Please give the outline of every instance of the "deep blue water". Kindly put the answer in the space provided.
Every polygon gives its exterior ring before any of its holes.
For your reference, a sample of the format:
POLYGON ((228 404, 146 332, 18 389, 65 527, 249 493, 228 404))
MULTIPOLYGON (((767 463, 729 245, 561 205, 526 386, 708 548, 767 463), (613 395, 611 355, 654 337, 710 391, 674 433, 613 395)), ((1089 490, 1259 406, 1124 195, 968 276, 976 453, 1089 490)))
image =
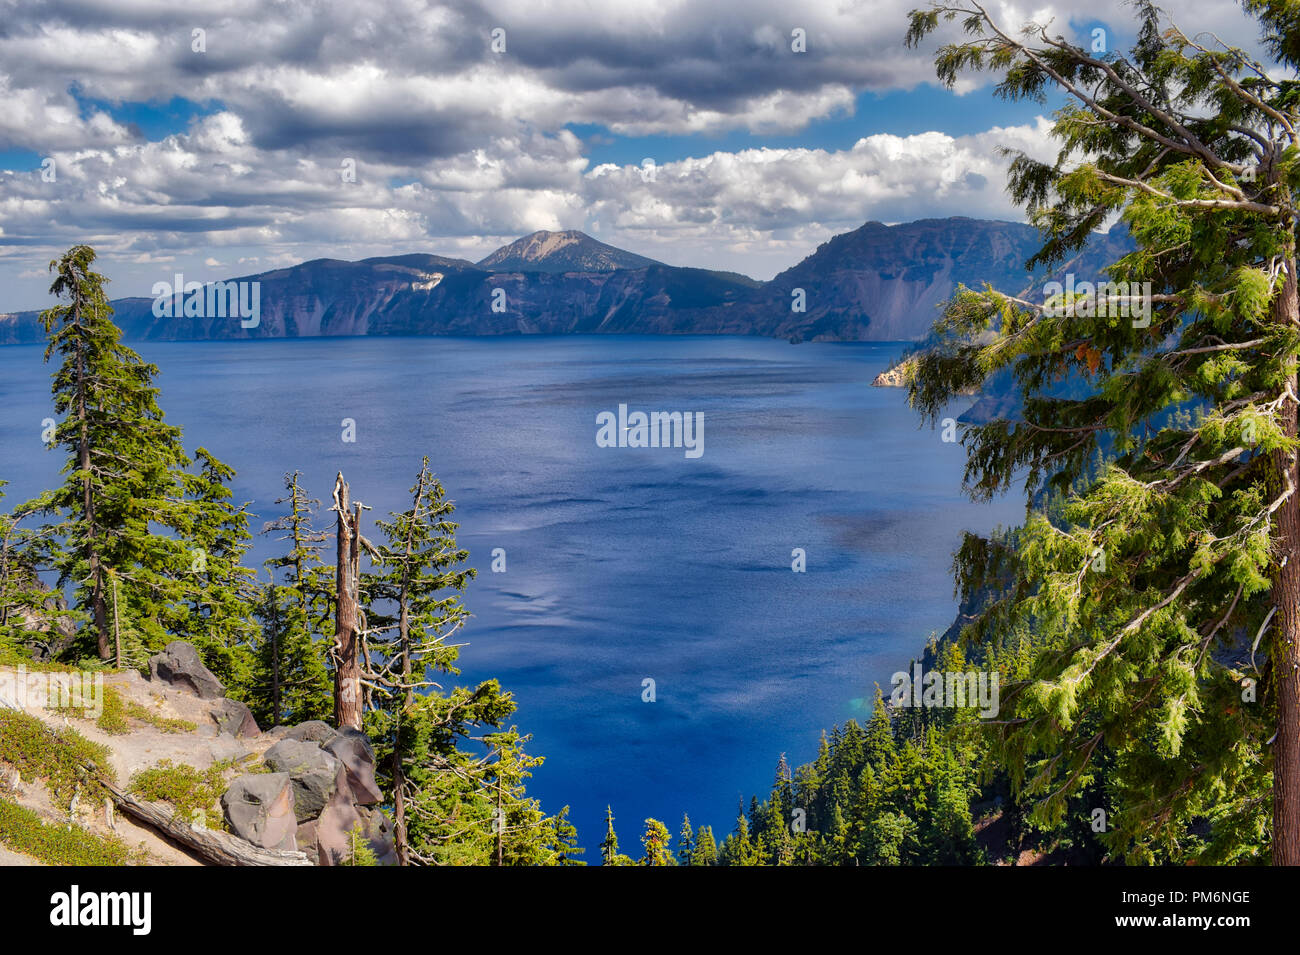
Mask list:
MULTIPOLYGON (((683 812, 725 834, 733 824, 737 799, 766 791, 781 752, 795 765, 814 757, 820 729, 866 713, 873 682, 884 686, 956 612, 949 567, 961 531, 1020 522, 1016 498, 975 506, 961 496, 962 448, 919 426, 900 389, 873 389, 869 383, 904 347, 891 344, 791 344, 753 337, 597 337, 486 339, 394 338, 137 345, 138 352, 161 367, 161 404, 191 449, 202 444, 237 469, 236 497, 254 502, 255 528, 275 516, 283 471, 302 469, 312 496, 326 500, 340 468, 372 517, 407 506, 407 489, 425 452, 458 508, 459 536, 479 574, 464 598, 474 617, 463 632, 463 683, 496 676, 518 699, 517 723, 547 760, 529 787, 549 812, 569 803, 590 859, 603 833, 603 807, 613 805, 624 851, 635 853, 644 818, 654 815, 676 833, 683 812), (680 449, 597 448, 596 415, 622 403, 632 410, 704 412, 704 454, 689 460, 680 449), (491 573, 491 550, 506 549, 507 572, 491 573), (790 570, 795 547, 807 550, 807 573, 790 570), (356 443, 342 442, 341 418, 356 421, 356 443), (644 679, 655 680, 656 701, 642 702, 644 679)), ((0 347, 0 478, 10 480, 8 506, 53 483, 62 458, 40 446, 41 420, 50 415, 48 368, 37 347, 0 347)), ((250 566, 272 553, 269 539, 259 537, 250 566)))

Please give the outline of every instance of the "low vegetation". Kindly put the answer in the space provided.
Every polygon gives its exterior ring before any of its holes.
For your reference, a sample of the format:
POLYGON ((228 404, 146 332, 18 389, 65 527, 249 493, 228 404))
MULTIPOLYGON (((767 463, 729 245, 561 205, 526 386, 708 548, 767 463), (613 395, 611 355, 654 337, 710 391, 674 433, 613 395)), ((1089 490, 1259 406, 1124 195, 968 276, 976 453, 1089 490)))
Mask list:
POLYGON ((210 828, 222 821, 222 814, 217 807, 217 802, 226 787, 223 774, 229 763, 218 763, 206 770, 200 770, 188 764, 174 764, 169 760, 162 760, 156 766, 133 775, 128 787, 128 792, 150 801, 168 803, 174 807, 177 817, 210 828))
POLYGON ((0 843, 49 865, 92 866, 122 866, 143 861, 116 836, 99 836, 78 826, 63 825, 46 822, 34 811, 4 798, 0 798, 0 843))
POLYGON ((25 782, 44 781, 59 807, 67 809, 78 791, 94 793, 99 789, 97 775, 114 782, 115 775, 109 763, 107 747, 91 742, 71 728, 53 729, 32 715, 0 708, 0 761, 15 767, 25 782))

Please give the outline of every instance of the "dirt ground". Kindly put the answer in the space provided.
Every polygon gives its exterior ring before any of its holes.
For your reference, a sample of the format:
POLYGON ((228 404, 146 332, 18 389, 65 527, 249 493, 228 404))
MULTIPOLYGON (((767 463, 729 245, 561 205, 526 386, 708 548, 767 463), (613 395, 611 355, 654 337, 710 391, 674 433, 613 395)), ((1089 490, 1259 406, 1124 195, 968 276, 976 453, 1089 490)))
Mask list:
MULTIPOLYGON (((276 740, 267 736, 238 740, 228 734, 219 734, 213 711, 215 701, 206 701, 183 689, 149 681, 134 672, 104 675, 104 685, 115 687, 122 696, 161 717, 186 720, 196 725, 194 731, 169 733, 141 720, 129 719, 130 731, 123 735, 107 734, 92 721, 46 709, 27 698, 23 710, 52 726, 69 726, 91 741, 107 746, 119 784, 125 786, 134 774, 166 759, 205 770, 218 761, 234 759, 248 766, 256 762, 276 740)), ((197 858, 119 813, 110 813, 104 805, 79 804, 75 810, 77 823, 101 836, 113 830, 127 845, 147 853, 148 865, 199 865, 197 858)), ((49 822, 66 823, 69 815, 56 808, 42 782, 19 783, 9 791, 9 798, 37 812, 49 822)), ((0 865, 40 865, 39 861, 0 845, 0 865)), ((0 680, 15 673, 12 668, 0 667, 0 680)))

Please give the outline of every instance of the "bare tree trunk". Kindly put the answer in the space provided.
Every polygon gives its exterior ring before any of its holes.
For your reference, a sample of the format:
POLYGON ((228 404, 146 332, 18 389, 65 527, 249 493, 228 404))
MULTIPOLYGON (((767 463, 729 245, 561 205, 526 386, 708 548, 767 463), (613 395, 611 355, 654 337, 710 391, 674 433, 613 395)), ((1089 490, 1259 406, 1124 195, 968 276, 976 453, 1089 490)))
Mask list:
POLYGON ((336 726, 340 728, 361 729, 362 697, 360 683, 358 604, 360 537, 360 505, 353 510, 350 500, 349 489, 340 472, 337 476, 334 492, 335 509, 338 514, 337 528, 336 629, 335 637, 336 667, 334 694, 336 726))
POLYGON ((496 825, 496 865, 499 867, 503 866, 503 838, 505 825, 502 804, 501 781, 499 776, 497 780, 496 807, 495 821, 496 825))
POLYGON ((200 829, 176 820, 174 812, 134 798, 102 778, 97 779, 108 793, 112 804, 126 814, 167 836, 171 840, 184 846, 211 864, 226 866, 307 866, 312 864, 303 851, 281 851, 262 848, 224 831, 200 829))
POLYGON ((111 575, 113 586, 114 608, 113 607, 114 628, 115 665, 119 670, 123 668, 122 652, 120 632, 119 595, 119 590, 116 575, 111 575))
POLYGON ((280 620, 278 610, 278 595, 276 591, 274 570, 272 573, 268 592, 270 601, 271 633, 272 721, 272 725, 279 725, 281 713, 281 660, 280 637, 280 620))
MULTIPOLYGON (((1293 491, 1277 513, 1274 541, 1279 568, 1273 583, 1272 595, 1278 616, 1272 651, 1273 670, 1277 684, 1277 732, 1273 747, 1273 864, 1289 866, 1300 865, 1300 474, 1295 451, 1275 451, 1274 460, 1282 490, 1289 488, 1293 491)), ((1274 306, 1274 320, 1293 326, 1300 322, 1300 307, 1297 300, 1296 262, 1293 251, 1287 260, 1284 286, 1274 306)), ((1297 403, 1289 397, 1283 405, 1283 427, 1288 439, 1297 436, 1297 403)), ((1297 382, 1292 378, 1293 392, 1297 382)))
MULTIPOLYGON (((82 471, 83 509, 87 526, 86 545, 90 573, 92 610, 97 637, 97 652, 101 660, 109 660, 113 655, 109 632, 103 584, 103 572, 96 538, 95 509, 90 472, 91 465, 87 415, 87 389, 85 365, 84 342, 77 341, 76 380, 76 412, 79 426, 78 449, 78 468, 82 471)), ((73 323, 80 326, 80 302, 74 302, 73 323)), ((81 295, 78 287, 73 295, 81 295)))
POLYGON ((399 866, 409 866, 409 858, 405 807, 404 780, 400 748, 395 739, 391 767, 393 786, 394 828, 394 842, 399 866))

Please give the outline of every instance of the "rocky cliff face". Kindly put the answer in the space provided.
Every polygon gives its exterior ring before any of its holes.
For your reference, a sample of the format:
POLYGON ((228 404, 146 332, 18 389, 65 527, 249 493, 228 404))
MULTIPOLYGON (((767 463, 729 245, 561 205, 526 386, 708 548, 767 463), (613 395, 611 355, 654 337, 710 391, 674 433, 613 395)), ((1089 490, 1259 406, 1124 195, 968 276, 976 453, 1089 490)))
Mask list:
MULTIPOLYGON (((127 339, 174 340, 379 335, 494 335, 582 333, 753 334, 794 340, 917 340, 925 336, 943 303, 959 283, 978 288, 985 280, 1001 290, 1038 296, 1044 277, 1028 275, 1022 266, 1038 247, 1037 232, 1024 224, 944 218, 891 226, 873 222, 828 241, 802 262, 764 284, 734 273, 667 266, 607 246, 579 233, 537 233, 504 247, 478 264, 423 253, 354 261, 318 260, 237 280, 260 283, 261 323, 251 329, 232 317, 154 317, 151 299, 131 298, 112 303, 127 339)), ((1130 247, 1126 233, 1097 237, 1087 250, 1057 270, 1092 279, 1130 247)), ((0 316, 0 344, 43 341, 45 336, 34 311, 0 316)))
MULTIPOLYGON (((1045 276, 1028 274, 1023 265, 1041 246, 1037 230, 1022 224, 957 218, 925 220, 893 226, 870 221, 858 229, 832 238, 804 260, 763 286, 762 297, 771 310, 784 309, 785 315, 771 334, 808 340, 919 340, 939 316, 939 308, 960 284, 979 289, 986 281, 999 290, 1038 299, 1045 276), (791 311, 794 289, 805 289, 807 311, 802 316, 791 311)), ((1132 247, 1127 233, 1117 232, 1096 236, 1088 248, 1057 269, 1091 279, 1132 247)))

